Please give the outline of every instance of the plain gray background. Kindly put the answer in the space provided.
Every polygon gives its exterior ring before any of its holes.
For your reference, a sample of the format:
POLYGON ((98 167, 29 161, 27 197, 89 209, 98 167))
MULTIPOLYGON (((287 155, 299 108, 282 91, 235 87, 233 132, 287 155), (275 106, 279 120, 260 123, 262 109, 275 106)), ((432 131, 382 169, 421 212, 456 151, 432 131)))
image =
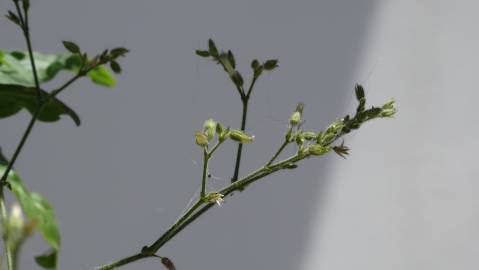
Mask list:
MULTIPOLYGON (((178 269, 444 269, 476 269, 478 252, 477 179, 473 149, 478 149, 474 115, 477 97, 475 78, 478 46, 475 13, 478 5, 471 1, 218 1, 185 1, 52 0, 32 3, 32 30, 35 49, 42 52, 62 52, 61 40, 73 40, 92 53, 107 47, 126 46, 133 51, 122 63, 125 69, 114 90, 97 87, 86 80, 79 82, 61 97, 81 115, 83 123, 78 129, 68 118, 54 124, 37 125, 16 167, 29 187, 46 195, 55 206, 63 237, 60 269, 87 269, 137 252, 140 247, 153 241, 179 216, 199 186, 201 154, 194 142, 193 133, 210 116, 228 125, 239 126, 241 106, 232 84, 216 64, 195 56, 194 49, 206 48, 208 37, 214 38, 219 47, 233 49, 242 74, 249 74, 250 59, 280 58, 280 68, 259 81, 251 103, 248 131, 256 136, 255 144, 245 147, 242 174, 263 164, 279 146, 289 115, 298 101, 306 102, 306 127, 315 130, 324 128, 330 122, 354 110, 353 85, 357 82, 365 84, 371 103, 381 103, 391 96, 396 98, 400 109, 397 119, 368 124, 345 141, 352 149, 352 156, 345 161, 335 155, 303 162, 298 170, 277 174, 226 200, 224 206, 210 211, 163 248, 159 254, 173 259, 178 269)), ((0 121, 1 145, 10 156, 30 116, 24 113, 13 118, 0 121)), ((227 183, 232 175, 235 145, 227 144, 210 165, 217 186, 227 183)), ((3 19, 0 23, 3 48, 24 48, 24 41, 15 27, 3 19)), ((37 236, 24 249, 21 269, 37 269, 31 257, 47 248, 37 236)), ((162 267, 156 260, 143 260, 124 269, 157 269, 162 267)), ((3 0, 0 9, 4 14, 13 4, 3 0)))

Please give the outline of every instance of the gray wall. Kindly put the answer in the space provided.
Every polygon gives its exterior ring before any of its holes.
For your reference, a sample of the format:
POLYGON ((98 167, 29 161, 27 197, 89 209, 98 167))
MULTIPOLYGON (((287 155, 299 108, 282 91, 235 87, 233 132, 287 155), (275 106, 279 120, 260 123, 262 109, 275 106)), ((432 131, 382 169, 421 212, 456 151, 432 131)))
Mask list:
MULTIPOLYGON (((243 173, 262 165, 280 143, 286 120, 298 100, 306 102, 306 126, 312 129, 324 128, 330 121, 354 109, 352 86, 357 82, 365 83, 371 102, 378 103, 395 96, 400 110, 396 120, 371 123, 346 140, 353 153, 346 161, 334 156, 304 162, 299 170, 285 172, 254 185, 250 189, 227 200, 224 206, 209 212, 162 249, 160 254, 172 258, 180 269, 315 269, 476 269, 479 252, 477 183, 478 171, 474 162, 478 131, 476 127, 478 36, 475 1, 228 1, 222 0, 184 1, 53 0, 33 3, 33 36, 35 49, 45 52, 62 52, 61 39, 75 40, 91 52, 118 45, 129 47, 133 52, 123 61, 125 70, 115 90, 98 88, 83 80, 62 97, 82 116, 83 125, 77 129, 68 118, 56 124, 38 124, 16 167, 30 187, 46 195, 55 206, 63 237, 61 269, 86 269, 133 253, 159 236, 180 214, 199 185, 200 167, 191 160, 200 161, 201 155, 193 141, 193 132, 210 116, 232 126, 238 126, 240 107, 235 91, 226 77, 216 65, 194 55, 194 49, 205 47, 207 38, 213 37, 220 47, 233 49, 246 75, 252 58, 280 58, 280 68, 259 82, 252 102, 248 130, 257 136, 254 145, 246 148, 243 173)), ((10 155, 29 118, 26 113, 11 119, 0 121, 1 146, 10 155)), ((226 184, 233 171, 234 144, 228 144, 211 164, 218 185, 226 184)), ((19 32, 3 18, 0 26, 3 48, 24 48, 19 32)), ((22 269, 37 269, 31 257, 46 248, 38 237, 29 242, 22 259, 22 269)), ((158 261, 147 260, 131 265, 126 269, 159 269, 158 261)), ((1 1, 0 9, 4 14, 11 3, 1 1)))
POLYGON ((388 96, 396 98, 400 112, 395 120, 373 122, 347 141, 354 151, 347 162, 336 162, 330 169, 332 182, 324 192, 327 195, 321 208, 317 208, 317 219, 313 222, 315 229, 307 246, 304 269, 326 269, 330 270, 357 269, 389 269, 393 270, 416 269, 448 270, 452 269, 471 270, 478 268, 479 242, 479 202, 477 194, 479 189, 477 159, 479 130, 477 126, 477 101, 479 97, 477 80, 479 36, 477 11, 479 7, 478 1, 382 1, 377 8, 377 16, 372 22, 367 44, 355 72, 358 78, 363 77, 372 101, 379 101, 388 96))

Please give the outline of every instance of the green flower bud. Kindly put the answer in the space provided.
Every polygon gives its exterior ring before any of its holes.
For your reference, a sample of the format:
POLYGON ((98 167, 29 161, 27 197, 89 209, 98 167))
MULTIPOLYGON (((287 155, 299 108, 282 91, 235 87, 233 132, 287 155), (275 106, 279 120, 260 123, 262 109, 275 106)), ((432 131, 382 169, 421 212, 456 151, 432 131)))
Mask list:
POLYGON ((216 125, 216 133, 219 135, 221 135, 225 129, 223 125, 221 123, 217 122, 216 125))
POLYGON ((205 121, 203 125, 204 133, 205 133, 208 140, 209 141, 213 139, 216 131, 217 125, 217 124, 213 119, 209 119, 205 121))
POLYGON ((335 134, 335 135, 340 133, 342 129, 345 125, 344 125, 343 121, 335 121, 328 127, 326 131, 326 135, 331 134, 335 134))
POLYGON ((254 137, 246 134, 240 130, 231 130, 229 136, 232 140, 242 143, 249 143, 253 141, 254 137))
POLYGON ((305 140, 303 136, 304 135, 300 133, 296 135, 296 139, 295 140, 297 145, 300 146, 304 144, 304 140, 305 140))
POLYGON ((317 144, 323 145, 324 141, 324 136, 323 132, 318 132, 316 139, 317 144))
POLYGON ((315 132, 309 131, 307 131, 302 133, 302 137, 306 140, 310 141, 316 139, 317 136, 315 132))
POLYGON ((218 140, 222 142, 228 138, 230 134, 230 129, 229 127, 225 129, 220 133, 219 132, 219 136, 218 140))
POLYGON ((318 155, 323 155, 329 152, 332 149, 329 147, 325 147, 318 144, 311 144, 307 149, 308 153, 309 153, 313 155, 320 156, 318 155))
POLYGON ((297 111, 295 111, 291 116, 289 121, 291 126, 294 126, 298 125, 301 121, 301 113, 297 111))
POLYGON ((203 133, 199 131, 196 131, 195 134, 195 140, 196 144, 202 147, 206 147, 208 145, 208 141, 207 136, 203 133))
POLYGON ((285 136, 285 138, 287 142, 291 142, 293 138, 293 130, 290 126, 290 128, 288 128, 288 130, 285 136))
POLYGON ((380 114, 380 117, 393 117, 395 114, 396 113, 395 102, 394 100, 391 100, 387 102, 382 106, 382 110, 380 114))
POLYGON ((12 231, 19 232, 23 230, 25 225, 22 210, 20 206, 16 203, 14 204, 13 204, 11 209, 11 213, 8 219, 8 223, 9 227, 12 231))

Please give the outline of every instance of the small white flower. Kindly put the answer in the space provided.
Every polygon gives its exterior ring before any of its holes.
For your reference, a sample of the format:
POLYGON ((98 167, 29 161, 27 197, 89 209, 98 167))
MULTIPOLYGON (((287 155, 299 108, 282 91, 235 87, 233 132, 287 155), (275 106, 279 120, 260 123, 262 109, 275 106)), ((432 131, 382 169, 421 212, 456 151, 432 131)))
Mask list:
POLYGON ((11 212, 9 219, 9 225, 12 229, 20 231, 23 230, 25 224, 24 223, 23 215, 22 210, 19 204, 15 203, 12 205, 11 212))
POLYGON ((221 206, 221 203, 224 202, 224 198, 223 200, 224 195, 220 193, 214 192, 213 193, 209 193, 206 197, 206 200, 211 203, 215 203, 219 205, 217 206, 221 206))

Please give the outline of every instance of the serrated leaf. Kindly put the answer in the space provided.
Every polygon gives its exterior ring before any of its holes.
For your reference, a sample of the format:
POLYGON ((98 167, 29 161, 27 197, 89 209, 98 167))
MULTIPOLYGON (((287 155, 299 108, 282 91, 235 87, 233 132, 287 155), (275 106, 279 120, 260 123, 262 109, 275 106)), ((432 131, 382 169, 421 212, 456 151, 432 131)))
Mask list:
MULTIPOLYGON (((53 209, 49 202, 41 195, 35 192, 31 192, 25 187, 17 173, 13 170, 11 170, 7 178, 7 183, 17 199, 21 206, 23 211, 30 221, 36 224, 36 228, 40 233, 48 244, 56 251, 58 251, 60 247, 60 234, 53 209)), ((7 166, 7 162, 0 162, 0 176, 5 173, 7 166)))
POLYGON ((58 257, 58 253, 56 250, 52 249, 43 254, 35 257, 35 260, 38 265, 46 269, 55 269, 57 266, 58 257))
POLYGON ((108 87, 114 87, 116 84, 116 80, 106 68, 102 66, 99 66, 91 71, 87 74, 90 79, 96 84, 108 87))
MULTIPOLYGON (((0 84, 0 118, 8 117, 13 115, 24 109, 28 110, 32 114, 34 114, 37 108, 37 93, 35 88, 18 85, 0 84)), ((58 99, 54 98, 44 105, 44 106, 38 117, 38 121, 51 122, 58 121, 62 115, 67 115, 71 117, 77 126, 80 125, 80 117, 70 108, 58 99)), ((42 95, 46 96, 47 92, 41 90, 42 95)))
POLYGON ((205 57, 209 57, 210 55, 210 53, 208 51, 204 50, 197 50, 195 51, 198 56, 205 57))
POLYGON ((62 41, 64 47, 70 52, 74 54, 79 54, 81 53, 81 49, 80 48, 76 43, 69 41, 62 41))

